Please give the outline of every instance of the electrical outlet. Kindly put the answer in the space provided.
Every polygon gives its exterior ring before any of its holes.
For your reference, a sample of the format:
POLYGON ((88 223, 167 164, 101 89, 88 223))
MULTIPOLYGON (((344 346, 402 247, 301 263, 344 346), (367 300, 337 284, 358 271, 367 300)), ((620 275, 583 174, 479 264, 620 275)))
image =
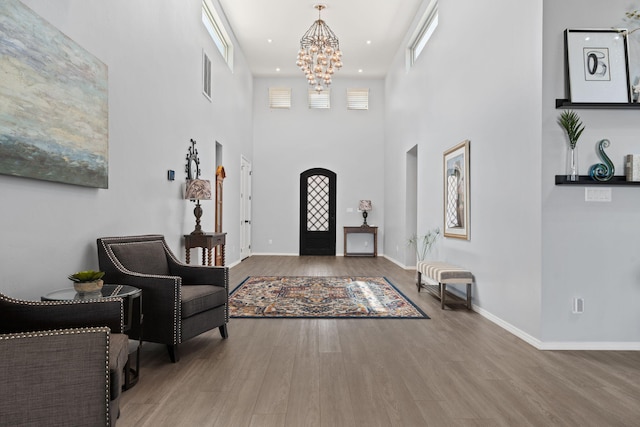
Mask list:
POLYGON ((582 314, 584 311, 584 299, 582 298, 574 298, 573 301, 572 313, 575 314, 582 314))
POLYGON ((585 187, 585 201, 590 202, 612 202, 612 189, 608 187, 606 188, 585 187))

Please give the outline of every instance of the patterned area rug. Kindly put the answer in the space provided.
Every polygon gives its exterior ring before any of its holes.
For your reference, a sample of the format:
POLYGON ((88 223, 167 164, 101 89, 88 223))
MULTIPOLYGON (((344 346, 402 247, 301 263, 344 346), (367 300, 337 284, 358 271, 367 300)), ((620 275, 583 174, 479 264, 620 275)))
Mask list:
POLYGON ((385 277, 320 277, 252 276, 243 281, 231 294, 229 304, 230 316, 236 318, 399 318, 428 319, 429 317, 398 290, 385 277))

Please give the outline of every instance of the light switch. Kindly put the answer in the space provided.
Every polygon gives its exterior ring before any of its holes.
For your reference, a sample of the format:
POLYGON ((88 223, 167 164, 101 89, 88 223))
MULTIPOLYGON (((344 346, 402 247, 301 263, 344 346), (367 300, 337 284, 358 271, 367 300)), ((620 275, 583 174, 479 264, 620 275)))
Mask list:
POLYGON ((604 188, 598 187, 585 187, 585 201, 590 202, 611 202, 612 198, 612 189, 609 187, 604 188))

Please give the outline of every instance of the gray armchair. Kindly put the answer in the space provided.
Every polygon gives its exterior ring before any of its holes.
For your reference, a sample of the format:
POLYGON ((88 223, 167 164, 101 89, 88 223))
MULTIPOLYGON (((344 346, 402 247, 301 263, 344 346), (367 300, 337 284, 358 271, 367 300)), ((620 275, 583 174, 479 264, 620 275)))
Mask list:
POLYGON ((128 336, 121 333, 123 326, 123 301, 119 298, 105 298, 101 300, 81 300, 46 302, 18 300, 0 295, 0 425, 95 425, 114 426, 118 416, 123 374, 128 358, 128 336))
POLYGON ((109 283, 124 284, 142 289, 143 332, 135 325, 128 334, 133 338, 157 343, 166 344, 172 363, 179 360, 178 345, 187 340, 209 330, 218 327, 223 340, 227 338, 228 308, 228 268, 193 265, 186 264, 177 259, 168 247, 162 235, 143 235, 145 236, 106 237, 97 239, 100 270, 105 272, 104 280, 109 283))

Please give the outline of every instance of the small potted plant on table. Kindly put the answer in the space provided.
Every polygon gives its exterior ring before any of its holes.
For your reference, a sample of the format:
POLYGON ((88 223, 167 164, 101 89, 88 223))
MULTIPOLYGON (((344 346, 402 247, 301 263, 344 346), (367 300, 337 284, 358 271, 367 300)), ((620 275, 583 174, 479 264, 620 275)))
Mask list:
POLYGON ((105 273, 100 271, 86 270, 88 271, 81 271, 73 274, 67 277, 74 283, 74 288, 78 294, 82 295, 89 294, 95 294, 99 293, 103 286, 103 282, 102 278, 105 273))

